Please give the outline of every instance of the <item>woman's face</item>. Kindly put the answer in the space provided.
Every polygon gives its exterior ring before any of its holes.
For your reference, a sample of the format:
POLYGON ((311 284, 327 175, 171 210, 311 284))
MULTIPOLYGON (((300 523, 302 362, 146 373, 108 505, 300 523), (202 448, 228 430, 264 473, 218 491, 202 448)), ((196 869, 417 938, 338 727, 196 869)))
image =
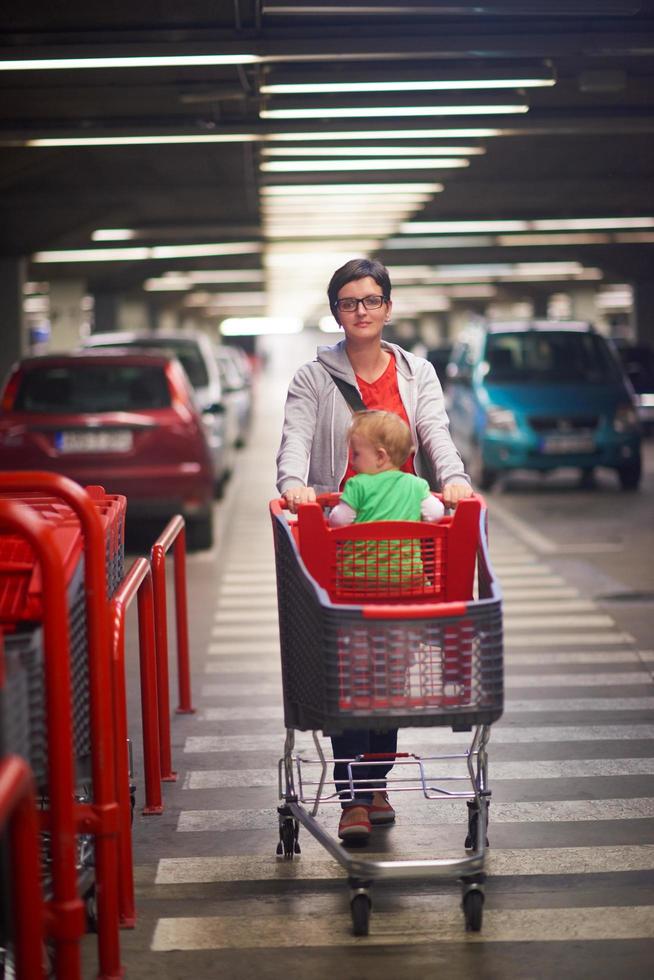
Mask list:
MULTIPOLYGON (((390 317, 392 304, 389 300, 376 309, 366 309, 362 302, 358 303, 355 310, 348 312, 337 308, 336 317, 345 332, 346 340, 352 341, 365 340, 379 340, 384 326, 390 317)), ((382 289, 371 276, 350 281, 340 289, 337 299, 354 299, 361 300, 370 296, 383 297, 382 289)))

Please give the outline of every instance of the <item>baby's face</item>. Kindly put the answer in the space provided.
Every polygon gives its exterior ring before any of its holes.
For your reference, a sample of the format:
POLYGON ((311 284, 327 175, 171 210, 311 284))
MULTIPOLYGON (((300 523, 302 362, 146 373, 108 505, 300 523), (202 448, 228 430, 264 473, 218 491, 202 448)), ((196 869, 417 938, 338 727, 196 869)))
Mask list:
POLYGON ((357 473, 363 473, 373 475, 380 471, 382 461, 376 448, 369 441, 358 434, 354 433, 351 437, 350 442, 350 457, 352 465, 357 473))

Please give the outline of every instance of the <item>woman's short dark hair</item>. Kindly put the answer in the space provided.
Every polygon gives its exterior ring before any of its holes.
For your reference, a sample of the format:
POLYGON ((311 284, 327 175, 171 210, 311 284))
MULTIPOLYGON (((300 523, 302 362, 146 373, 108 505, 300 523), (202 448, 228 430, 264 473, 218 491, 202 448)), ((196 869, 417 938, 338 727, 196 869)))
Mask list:
POLYGON ((391 291, 391 283, 388 271, 380 261, 361 258, 350 260, 334 272, 328 286, 328 297, 331 311, 335 311, 339 291, 349 282, 367 277, 371 277, 379 285, 386 300, 390 299, 391 291))

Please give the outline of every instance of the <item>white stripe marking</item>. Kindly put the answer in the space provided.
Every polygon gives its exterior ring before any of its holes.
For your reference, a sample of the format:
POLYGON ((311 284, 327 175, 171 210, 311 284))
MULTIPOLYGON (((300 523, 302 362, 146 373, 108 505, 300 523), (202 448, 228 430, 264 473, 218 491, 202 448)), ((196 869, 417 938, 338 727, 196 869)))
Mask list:
POLYGON ((281 698, 282 692, 281 680, 275 683, 271 683, 261 682, 248 684, 227 682, 220 684, 206 684, 202 686, 201 693, 201 697, 240 697, 277 695, 281 698))
MULTIPOLYGON (((654 817, 654 798, 629 798, 625 799, 611 799, 504 803, 493 801, 492 823, 546 823, 612 821, 650 819, 654 817)), ((252 810, 184 810, 180 812, 177 828, 179 832, 217 832, 259 830, 275 828, 278 822, 277 809, 271 807, 252 810)), ((413 819, 413 825, 459 825, 466 812, 464 801, 442 799, 415 809, 422 819, 413 819)))
POLYGON ((548 674, 528 674, 522 675, 510 674, 508 678, 508 687, 560 687, 640 685, 653 683, 650 673, 639 671, 616 673, 548 674))
POLYGON ((225 639, 238 640, 241 638, 252 637, 254 633, 257 639, 272 641, 279 638, 279 628, 276 622, 272 622, 263 624, 259 622, 250 623, 245 622, 240 625, 213 625, 211 633, 212 637, 225 639))
MULTIPOLYGON (((641 775, 648 776, 654 775, 654 758, 620 759, 558 760, 554 762, 533 760, 521 762, 493 761, 491 765, 492 780, 527 780, 579 778, 616 777, 641 775)), ((278 782, 277 768, 272 769, 200 770, 187 773, 183 788, 195 790, 244 787, 263 787, 276 786, 278 782)), ((429 761, 424 762, 427 785, 433 785, 440 778, 456 775, 461 776, 465 774, 465 760, 444 760, 439 762, 429 761)), ((402 780, 418 778, 418 769, 413 766, 401 766, 395 768, 396 778, 402 780)), ((318 779, 318 766, 302 767, 307 787, 318 779)), ((392 785, 392 776, 389 780, 392 785)))
POLYGON ((239 673, 280 675, 279 651, 277 649, 276 656, 272 655, 264 660, 257 657, 246 656, 230 660, 226 657, 217 662, 210 663, 205 668, 205 673, 213 675, 218 674, 232 674, 239 673))
MULTIPOLYGON (((590 653, 578 652, 571 653, 565 652, 551 652, 516 654, 509 654, 504 657, 505 666, 535 665, 539 666, 571 664, 604 664, 641 663, 641 659, 636 651, 612 651, 590 653)), ((511 675, 515 676, 516 671, 511 671, 511 675)))
POLYGON ((654 938, 654 907, 618 907, 498 910, 489 909, 485 912, 483 933, 465 932, 461 912, 455 909, 421 907, 412 911, 376 912, 371 918, 370 935, 363 939, 352 937, 349 916, 329 917, 294 913, 290 929, 288 911, 277 915, 257 915, 256 929, 247 917, 213 916, 190 918, 162 918, 158 920, 151 946, 152 951, 215 949, 281 948, 347 946, 358 947, 428 944, 450 942, 470 944, 496 942, 598 941, 654 938))
POLYGON ((534 636, 521 635, 514 630, 512 636, 506 639, 512 644, 523 648, 542 647, 546 649, 556 646, 564 646, 571 647, 576 645, 591 646, 614 645, 633 646, 635 642, 634 638, 629 634, 617 631, 601 633, 565 633, 560 635, 548 633, 539 634, 534 636))
POLYGON ((504 616, 504 627, 506 632, 516 633, 525 630, 539 629, 556 630, 563 628, 574 628, 583 629, 603 627, 610 628, 615 627, 615 620, 610 616, 605 614, 587 615, 569 615, 533 616, 510 612, 504 616))
MULTIPOLYGON (((610 711, 642 711, 654 709, 654 697, 612 698, 590 698, 525 700, 506 701, 505 706, 506 713, 544 713, 610 711)), ((270 705, 266 706, 245 706, 206 708, 202 720, 212 722, 241 720, 250 721, 255 725, 258 720, 275 720, 283 718, 282 706, 270 705)), ((387 720, 388 715, 382 717, 387 720)))
MULTIPOLYGON (((500 722, 492 727, 491 746, 499 744, 581 743, 586 742, 643 740, 654 739, 654 724, 617 725, 597 726, 521 726, 507 725, 500 722)), ((234 753, 272 751, 282 756, 285 733, 281 732, 277 735, 188 736, 185 742, 183 753, 204 753, 227 752, 234 753)), ((403 750, 412 750, 412 746, 418 742, 422 745, 467 746, 471 743, 471 735, 452 732, 445 728, 422 729, 418 732, 414 729, 400 730, 400 743, 403 750)), ((297 750, 314 749, 310 733, 296 732, 295 742, 297 750)), ((321 743, 329 755, 329 739, 322 738, 321 743)))
POLYGON ((555 614, 558 620, 560 613, 585 612, 598 611, 597 605, 591 601, 582 599, 551 601, 547 601, 547 597, 541 601, 521 601, 515 599, 505 593, 505 610, 512 614, 521 615, 550 612, 555 614))
MULTIPOLYGON (((493 876, 538 875, 565 875, 591 873, 612 873, 654 870, 654 844, 638 845, 528 849, 502 849, 493 847, 488 853, 484 869, 493 876)), ((164 858, 159 860, 155 881, 156 885, 203 883, 231 881, 318 880, 345 879, 347 874, 336 861, 310 857, 303 855, 301 860, 275 862, 267 858, 244 855, 234 857, 164 858)), ((403 856, 403 860, 424 860, 424 853, 411 856, 403 856)), ((365 857, 375 859, 367 851, 365 857)))
POLYGON ((277 627, 278 619, 276 606, 264 609, 257 604, 255 608, 244 609, 228 609, 218 610, 214 616, 214 622, 217 628, 220 624, 226 624, 230 625, 237 624, 244 625, 252 623, 262 624, 277 627))

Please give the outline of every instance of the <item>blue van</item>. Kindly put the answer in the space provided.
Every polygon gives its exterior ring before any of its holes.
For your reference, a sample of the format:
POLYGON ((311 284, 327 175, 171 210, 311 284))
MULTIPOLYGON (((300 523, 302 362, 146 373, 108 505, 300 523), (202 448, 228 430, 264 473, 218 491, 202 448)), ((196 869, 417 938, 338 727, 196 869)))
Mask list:
POLYGON ((494 322, 466 329, 456 342, 447 371, 447 393, 452 435, 463 456, 476 488, 489 490, 500 476, 516 469, 547 471, 562 467, 577 467, 588 482, 596 466, 615 469, 623 490, 637 490, 641 476, 640 432, 633 391, 611 343, 586 323, 549 321, 494 322))

